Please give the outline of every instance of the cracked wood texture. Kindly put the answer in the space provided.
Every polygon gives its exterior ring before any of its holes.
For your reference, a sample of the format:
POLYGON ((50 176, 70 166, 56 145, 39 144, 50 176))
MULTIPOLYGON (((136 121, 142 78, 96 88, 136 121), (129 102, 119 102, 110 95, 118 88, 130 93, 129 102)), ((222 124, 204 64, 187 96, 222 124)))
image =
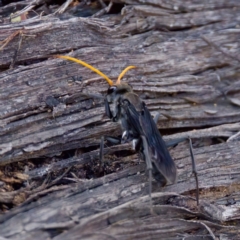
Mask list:
MULTIPOLYGON (((0 29, 0 39, 2 43, 0 58, 0 161, 1 169, 6 171, 17 164, 26 170, 18 173, 18 178, 27 176, 20 188, 13 191, 0 191, 0 203, 15 206, 3 212, 0 218, 0 236, 4 239, 186 239, 239 239, 240 199, 240 140, 238 133, 240 129, 240 73, 239 69, 240 35, 240 5, 239 1, 184 1, 143 1, 122 0, 115 3, 126 3, 120 14, 107 14, 99 18, 85 18, 49 15, 12 24, 5 23, 0 29), (44 180, 50 173, 57 177, 68 167, 82 169, 86 164, 100 168, 98 151, 101 136, 118 136, 122 133, 119 125, 110 121, 104 114, 103 98, 108 87, 107 83, 99 76, 89 70, 74 63, 52 58, 54 54, 68 54, 92 64, 114 80, 127 65, 136 65, 136 69, 129 71, 123 80, 131 84, 134 90, 146 103, 153 116, 161 112, 158 125, 166 141, 190 136, 193 140, 196 165, 198 170, 200 191, 200 205, 196 207, 195 196, 195 182, 191 174, 191 161, 187 143, 182 143, 169 150, 178 168, 178 180, 176 184, 161 188, 153 181, 153 214, 150 214, 148 192, 148 178, 145 174, 145 163, 139 162, 139 157, 132 152, 130 144, 126 144, 108 147, 104 149, 106 161, 115 166, 113 173, 98 177, 94 174, 93 179, 71 178, 67 174, 61 185, 37 185, 34 190, 28 186, 36 183, 36 179, 44 180), (39 161, 33 168, 28 169, 28 161, 39 161), (47 165, 40 162, 50 158, 47 165)), ((2 178, 0 170, 0 187, 7 183, 6 177, 2 178)))

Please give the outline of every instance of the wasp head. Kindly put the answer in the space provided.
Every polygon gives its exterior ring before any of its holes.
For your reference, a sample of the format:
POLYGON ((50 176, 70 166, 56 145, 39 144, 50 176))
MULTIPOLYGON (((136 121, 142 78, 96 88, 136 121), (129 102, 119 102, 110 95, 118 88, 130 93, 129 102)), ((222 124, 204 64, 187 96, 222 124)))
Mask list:
POLYGON ((132 92, 133 91, 132 87, 129 84, 125 83, 120 83, 122 84, 117 84, 109 87, 107 93, 109 95, 124 94, 128 92, 132 92))

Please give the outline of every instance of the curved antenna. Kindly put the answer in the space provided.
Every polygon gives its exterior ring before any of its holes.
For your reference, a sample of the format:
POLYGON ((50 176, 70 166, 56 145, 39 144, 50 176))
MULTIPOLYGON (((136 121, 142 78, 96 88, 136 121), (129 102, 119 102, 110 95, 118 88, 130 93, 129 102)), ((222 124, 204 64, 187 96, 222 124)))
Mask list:
POLYGON ((134 66, 129 66, 127 67, 122 71, 117 80, 116 84, 120 84, 120 82, 122 78, 128 70, 135 68, 137 67, 134 66))
POLYGON ((55 57, 64 59, 72 61, 82 65, 88 68, 104 78, 108 83, 111 87, 113 85, 113 81, 110 79, 103 73, 99 70, 95 68, 87 63, 83 61, 72 57, 60 55, 55 55, 55 57))

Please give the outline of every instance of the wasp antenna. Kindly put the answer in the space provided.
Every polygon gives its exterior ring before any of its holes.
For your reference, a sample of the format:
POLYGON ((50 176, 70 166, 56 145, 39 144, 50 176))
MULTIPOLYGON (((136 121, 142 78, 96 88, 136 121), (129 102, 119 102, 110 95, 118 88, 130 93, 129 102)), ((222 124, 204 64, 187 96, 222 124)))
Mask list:
POLYGON ((136 66, 129 66, 123 70, 119 76, 117 81, 116 84, 120 84, 120 82, 123 77, 127 71, 131 69, 136 68, 136 66))
POLYGON ((113 81, 106 76, 106 75, 99 70, 87 63, 83 61, 72 57, 60 55, 56 55, 53 57, 60 58, 72 61, 82 65, 88 68, 104 78, 108 83, 111 87, 113 85, 113 81))

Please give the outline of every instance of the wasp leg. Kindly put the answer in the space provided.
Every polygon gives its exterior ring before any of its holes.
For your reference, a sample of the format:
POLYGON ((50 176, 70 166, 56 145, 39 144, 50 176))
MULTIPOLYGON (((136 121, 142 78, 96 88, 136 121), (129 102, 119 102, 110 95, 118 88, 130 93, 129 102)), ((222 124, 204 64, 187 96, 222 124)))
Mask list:
POLYGON ((165 143, 167 147, 174 147, 178 145, 178 144, 187 140, 189 139, 187 138, 181 138, 177 139, 171 140, 167 142, 165 142, 165 143))
POLYGON ((107 136, 105 136, 104 139, 113 144, 120 144, 121 143, 121 139, 117 137, 107 136))
MULTIPOLYGON (((161 187, 164 187, 167 183, 166 179, 165 178, 159 171, 155 165, 154 162, 151 162, 152 166, 152 176, 160 185, 161 183, 161 187)), ((133 144, 133 150, 135 150, 135 151, 140 153, 142 159, 146 162, 145 158, 145 154, 143 150, 143 143, 141 138, 137 138, 139 139, 134 139, 132 140, 133 144)))
POLYGON ((125 143, 129 141, 129 136, 130 138, 129 133, 129 131, 125 130, 122 135, 121 142, 121 143, 125 143))
POLYGON ((105 111, 107 116, 111 119, 113 118, 113 116, 111 112, 109 104, 106 98, 105 98, 104 102, 105 106, 105 111))
POLYGON ((153 168, 149 153, 148 148, 148 144, 146 139, 145 136, 141 136, 142 141, 143 145, 143 151, 144 159, 146 163, 147 167, 147 171, 149 172, 149 189, 150 205, 150 210, 153 215, 152 196, 151 198, 152 188, 152 170, 153 168))
POLYGON ((169 147, 175 147, 178 143, 188 140, 189 142, 190 153, 191 157, 192 165, 192 174, 194 175, 196 183, 196 197, 197 205, 199 205, 199 188, 198 175, 196 167, 194 155, 193 151, 192 142, 190 137, 186 137, 188 138, 182 138, 173 140, 166 143, 166 146, 169 147))
POLYGON ((121 139, 115 137, 105 136, 106 137, 102 136, 101 138, 100 147, 99 155, 100 163, 100 168, 102 169, 104 161, 104 152, 103 154, 104 148, 104 141, 106 140, 112 143, 113 144, 119 144, 121 143, 121 139))
POLYGON ((156 125, 158 121, 160 116, 160 113, 157 113, 154 117, 153 119, 155 123, 156 125))
POLYGON ((199 205, 199 186, 198 177, 195 161, 194 154, 193 152, 192 141, 190 137, 188 137, 190 150, 191 157, 192 163, 192 174, 194 175, 196 183, 196 195, 197 205, 199 205))
POLYGON ((116 114, 114 117, 113 115, 110 108, 109 103, 106 97, 104 101, 105 106, 105 110, 106 114, 113 122, 117 122, 119 119, 121 111, 120 106, 117 106, 116 110, 115 108, 116 114))

